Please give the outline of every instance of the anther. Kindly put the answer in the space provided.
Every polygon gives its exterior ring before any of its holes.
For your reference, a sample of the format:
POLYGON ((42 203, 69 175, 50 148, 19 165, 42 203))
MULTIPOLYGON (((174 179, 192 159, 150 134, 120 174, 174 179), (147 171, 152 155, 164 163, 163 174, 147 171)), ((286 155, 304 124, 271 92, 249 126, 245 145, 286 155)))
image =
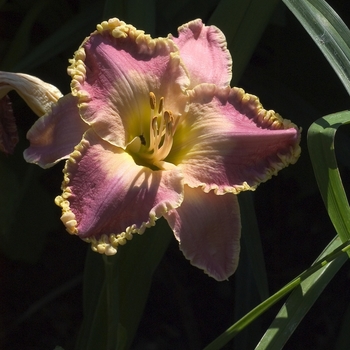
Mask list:
POLYGON ((166 125, 166 131, 168 131, 172 136, 172 128, 174 119, 171 111, 166 110, 165 112, 164 110, 164 118, 166 125))
POLYGON ((129 150, 135 153, 140 151, 140 157, 144 159, 148 163, 158 166, 166 158, 170 151, 173 143, 173 137, 180 118, 174 116, 171 110, 164 110, 164 97, 160 97, 158 101, 154 92, 149 92, 149 100, 151 111, 149 118, 150 123, 149 126, 149 135, 144 136, 142 131, 129 145, 129 150), (136 151, 136 147, 130 148, 137 144, 139 148, 136 151), (147 147, 141 148, 142 145, 147 147))
POLYGON ((158 114, 162 114, 164 102, 164 97, 161 97, 159 101, 158 114))
POLYGON ((168 110, 165 110, 164 113, 164 118, 166 122, 167 123, 171 122, 173 118, 172 116, 172 112, 168 110))
POLYGON ((152 110, 155 110, 156 106, 156 97, 154 93, 152 92, 151 91, 149 95, 150 97, 150 105, 152 110))

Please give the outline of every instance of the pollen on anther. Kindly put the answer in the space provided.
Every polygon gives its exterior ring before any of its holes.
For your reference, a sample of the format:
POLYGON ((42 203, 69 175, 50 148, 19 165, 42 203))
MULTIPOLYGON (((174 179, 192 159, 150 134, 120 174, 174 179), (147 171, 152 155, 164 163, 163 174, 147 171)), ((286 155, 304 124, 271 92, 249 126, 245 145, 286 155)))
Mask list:
POLYGON ((158 113, 161 114, 163 110, 164 101, 164 97, 161 97, 159 102, 158 113))
POLYGON ((168 122, 172 120, 172 112, 168 110, 164 111, 164 118, 166 122, 168 122))
POLYGON ((156 106, 156 97, 154 93, 152 92, 151 91, 149 95, 150 97, 150 105, 152 110, 155 110, 156 106))

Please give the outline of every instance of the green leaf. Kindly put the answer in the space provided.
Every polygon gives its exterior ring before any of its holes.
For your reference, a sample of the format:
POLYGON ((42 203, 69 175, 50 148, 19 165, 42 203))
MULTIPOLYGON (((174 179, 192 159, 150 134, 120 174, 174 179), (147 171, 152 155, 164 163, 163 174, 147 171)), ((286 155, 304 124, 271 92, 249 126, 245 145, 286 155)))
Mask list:
MULTIPOLYGON (((234 276, 235 280, 234 318, 236 321, 262 301, 268 298, 269 294, 267 276, 264 257, 262 247, 261 238, 255 212, 252 192, 247 191, 239 194, 238 198, 240 205, 242 231, 240 261, 238 268, 234 276)), ((251 327, 240 334, 235 339, 235 348, 242 349, 250 349, 258 342, 261 326, 260 322, 254 322, 254 330, 251 327)))
MULTIPOLYGON (((350 238, 350 209, 342 183, 337 164, 334 144, 334 140, 337 129, 342 125, 350 123, 350 112, 346 111, 323 117, 312 124, 308 133, 308 146, 311 159, 318 186, 328 213, 338 235, 325 250, 318 260, 335 249, 343 242, 347 242, 350 238)), ((269 349, 281 349, 323 290, 346 260, 345 255, 332 262, 322 269, 318 271, 302 283, 290 296, 277 315, 274 321, 262 338, 256 350, 269 349)))
MULTIPOLYGON (((330 244, 323 253, 319 259, 333 250, 343 242, 347 242, 350 238, 350 210, 337 165, 335 150, 334 145, 334 140, 337 129, 342 125, 350 123, 350 112, 346 111, 323 117, 311 125, 308 134, 308 147, 314 171, 320 191, 328 213, 338 235, 330 244)), ((300 287, 297 288, 288 299, 263 337, 256 349, 260 350, 265 349, 281 349, 311 307, 332 278, 347 259, 343 256, 332 262, 301 283, 300 287)))
POLYGON ((113 17, 117 17, 122 20, 124 20, 125 12, 125 7, 128 1, 126 0, 106 0, 105 3, 103 12, 103 16, 102 20, 108 20, 108 19, 113 17))
POLYGON ((262 245, 261 238, 254 207, 253 196, 252 192, 243 192, 238 195, 241 210, 242 230, 242 244, 246 247, 248 259, 248 262, 251 267, 258 292, 261 301, 267 299, 269 295, 269 290, 262 245))
MULTIPOLYGON (((319 296, 340 268, 347 260, 347 256, 343 254, 316 272, 306 279, 295 289, 277 314, 275 319, 261 339, 255 350, 278 349, 282 349, 288 339, 319 296)), ((339 247, 342 243, 337 235, 325 249, 315 263, 339 247)))
POLYGON ((10 70, 16 62, 18 62, 24 54, 24 53, 28 51, 30 44, 30 34, 34 23, 40 14, 50 3, 51 1, 39 0, 31 7, 18 29, 15 36, 12 41, 11 45, 6 51, 5 56, 2 61, 2 70, 10 70))
POLYGON ((5 4, 7 0, 0 0, 0 10, 4 4, 5 4))
POLYGON ((105 21, 113 17, 117 17, 125 22, 130 23, 137 28, 143 30, 147 33, 153 36, 155 35, 156 13, 156 0, 150 0, 146 1, 142 0, 131 0, 127 1, 123 0, 106 0, 103 16, 105 21))
POLYGON ((0 236, 1 242, 0 249, 10 259, 35 263, 40 256, 45 245, 47 233, 57 228, 59 224, 57 208, 54 204, 52 196, 42 184, 43 178, 44 170, 34 165, 29 165, 23 160, 22 149, 23 151, 22 137, 19 143, 16 147, 15 152, 10 158, 0 153, 0 205, 1 209, 0 222, 0 236))
POLYGON ((29 70, 37 67, 63 52, 70 47, 79 45, 87 35, 93 31, 100 20, 101 14, 101 6, 95 3, 83 9, 84 11, 75 16, 65 23, 49 37, 36 47, 29 52, 28 55, 19 62, 13 67, 13 71, 29 70))
MULTIPOLYGON (((350 240, 342 244, 338 238, 338 245, 332 246, 337 248, 327 255, 318 260, 309 268, 291 281, 263 302, 254 308, 234 324, 207 346, 206 346, 204 350, 215 350, 220 349, 232 339, 273 305, 277 303, 281 299, 318 271, 337 259, 347 261, 342 256, 350 250, 350 240)), ((336 272, 334 271, 330 275, 331 278, 336 272)))
POLYGON ((350 95, 350 32, 348 28, 335 11, 323 0, 305 0, 301 1, 289 0, 283 0, 287 7, 291 10, 320 49, 333 68, 350 95))
POLYGON ((350 303, 349 303, 344 314, 341 326, 339 331, 334 349, 337 350, 346 350, 350 348, 350 339, 349 335, 350 323, 350 303))
POLYGON ((84 280, 84 320, 75 349, 102 349, 124 349, 130 347, 144 309, 148 296, 153 274, 164 254, 173 235, 165 219, 159 219, 155 227, 149 229, 141 236, 136 235, 133 240, 121 247, 115 256, 105 258, 105 263, 99 254, 89 251, 87 257, 84 280))
POLYGON ((334 139, 337 129, 342 125, 350 123, 350 111, 345 111, 326 116, 313 123, 309 129, 308 134, 308 147, 317 183, 329 216, 340 238, 344 242, 350 239, 350 210, 347 198, 342 183, 337 164, 334 146, 334 139))

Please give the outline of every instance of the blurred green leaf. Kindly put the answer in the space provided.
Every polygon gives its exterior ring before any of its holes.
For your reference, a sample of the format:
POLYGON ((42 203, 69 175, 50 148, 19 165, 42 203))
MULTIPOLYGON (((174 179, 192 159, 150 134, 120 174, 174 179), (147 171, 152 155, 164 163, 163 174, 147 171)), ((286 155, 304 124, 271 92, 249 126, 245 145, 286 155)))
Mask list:
POLYGON ((234 1, 230 0, 221 0, 218 4, 210 19, 208 24, 213 24, 219 27, 224 33, 226 37, 229 49, 233 58, 233 73, 232 84, 236 85, 249 61, 252 54, 269 21, 272 14, 279 0, 238 0, 234 1))
POLYGON ((253 196, 252 192, 243 192, 238 196, 241 210, 242 228, 242 244, 246 247, 248 259, 248 262, 253 272, 255 282, 261 302, 269 297, 269 290, 266 270, 261 238, 254 207, 253 196))
MULTIPOLYGON (((240 205, 242 230, 240 260, 239 265, 235 274, 235 282, 234 319, 238 320, 258 304, 268 298, 269 294, 267 276, 259 229, 256 217, 252 193, 248 191, 240 193, 238 197, 240 205)), ((260 322, 254 322, 253 326, 246 329, 235 338, 234 346, 238 349, 250 349, 258 342, 261 328, 260 322)))
POLYGON ((317 183, 329 216, 340 238, 344 242, 350 239, 350 209, 346 195, 342 183, 338 168, 334 146, 334 139, 337 129, 342 125, 350 123, 350 111, 345 111, 326 116, 313 123, 309 129, 308 134, 308 147, 317 183))
POLYGON ((345 313, 343 317, 342 322, 337 338, 335 345, 334 350, 348 350, 350 347, 350 339, 349 335, 350 323, 350 303, 349 303, 346 309, 345 313))
POLYGON ((5 4, 7 0, 0 0, 0 10, 4 4, 5 4))
MULTIPOLYGON (((343 254, 316 272, 306 279, 294 290, 280 310, 274 320, 261 339, 255 350, 264 350, 269 349, 273 350, 282 349, 285 344, 303 318, 328 284, 341 267, 347 260, 347 256, 343 254)), ((318 258, 315 263, 338 248, 342 243, 337 235, 330 243, 318 258)))
POLYGON ((288 0, 282 0, 293 13, 303 26, 320 49, 333 68, 350 95, 350 32, 348 28, 335 11, 323 0, 306 0, 302 1, 288 0))
POLYGON ((135 27, 140 28, 153 36, 155 35, 156 19, 156 0, 150 0, 146 1, 142 0, 128 0, 125 5, 125 16, 126 20, 133 24, 135 27))
POLYGON ((121 247, 116 255, 108 258, 108 264, 107 273, 108 279, 105 279, 105 267, 102 258, 99 254, 89 251, 87 257, 84 280, 84 320, 76 347, 76 349, 94 350, 99 349, 107 349, 108 335, 108 325, 111 324, 115 327, 110 330, 118 333, 114 340, 113 349, 120 349, 129 348, 132 342, 146 303, 154 272, 165 252, 173 236, 172 232, 164 219, 159 219, 155 227, 149 229, 141 236, 136 235, 133 240, 121 247))
POLYGON ((41 184, 41 177, 44 171, 38 167, 26 164, 20 151, 22 144, 17 145, 15 154, 9 157, 0 154, 0 205, 1 209, 0 222, 0 234, 1 242, 0 249, 10 259, 29 262, 36 262, 40 255, 45 244, 47 233, 56 228, 59 223, 57 212, 51 196, 41 184), (46 205, 46 203, 52 203, 52 205, 46 205))
POLYGON ((126 9, 125 8, 128 2, 129 1, 123 0, 106 0, 105 3, 103 12, 103 16, 102 20, 107 20, 110 18, 116 17, 120 19, 120 20, 124 20, 125 14, 126 9))
POLYGON ((142 1, 144 0, 131 0, 127 1, 123 0, 107 0, 105 4, 103 16, 103 20, 108 20, 109 18, 116 17, 128 23, 130 23, 137 28, 143 30, 147 33, 153 36, 155 35, 156 13, 156 1, 154 0, 142 1))
POLYGON ((13 71, 18 71, 29 70, 37 67, 71 47, 78 46, 83 40, 87 36, 95 29, 96 25, 100 20, 102 10, 100 4, 94 3, 87 7, 82 12, 75 16, 65 23, 49 37, 36 47, 29 52, 28 55, 19 62, 13 67, 13 71))
POLYGON ((50 1, 42 0, 38 0, 29 10, 17 31, 12 41, 11 46, 7 49, 3 59, 2 60, 2 70, 11 70, 14 65, 21 59, 24 53, 28 51, 30 44, 30 40, 31 30, 35 21, 36 21, 41 12, 50 4, 50 1))

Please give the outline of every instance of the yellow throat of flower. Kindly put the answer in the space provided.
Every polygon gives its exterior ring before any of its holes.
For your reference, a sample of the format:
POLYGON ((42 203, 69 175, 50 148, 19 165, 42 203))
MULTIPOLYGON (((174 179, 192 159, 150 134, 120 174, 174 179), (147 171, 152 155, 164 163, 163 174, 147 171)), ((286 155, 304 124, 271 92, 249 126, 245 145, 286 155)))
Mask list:
POLYGON ((169 163, 164 162, 164 159, 168 156, 173 144, 173 137, 180 119, 180 116, 174 116, 171 110, 164 109, 164 97, 159 98, 158 108, 155 93, 150 92, 149 97, 150 109, 151 111, 149 119, 149 129, 136 136, 127 144, 126 151, 133 156, 135 162, 149 167, 153 169, 160 169, 169 168, 169 163))

